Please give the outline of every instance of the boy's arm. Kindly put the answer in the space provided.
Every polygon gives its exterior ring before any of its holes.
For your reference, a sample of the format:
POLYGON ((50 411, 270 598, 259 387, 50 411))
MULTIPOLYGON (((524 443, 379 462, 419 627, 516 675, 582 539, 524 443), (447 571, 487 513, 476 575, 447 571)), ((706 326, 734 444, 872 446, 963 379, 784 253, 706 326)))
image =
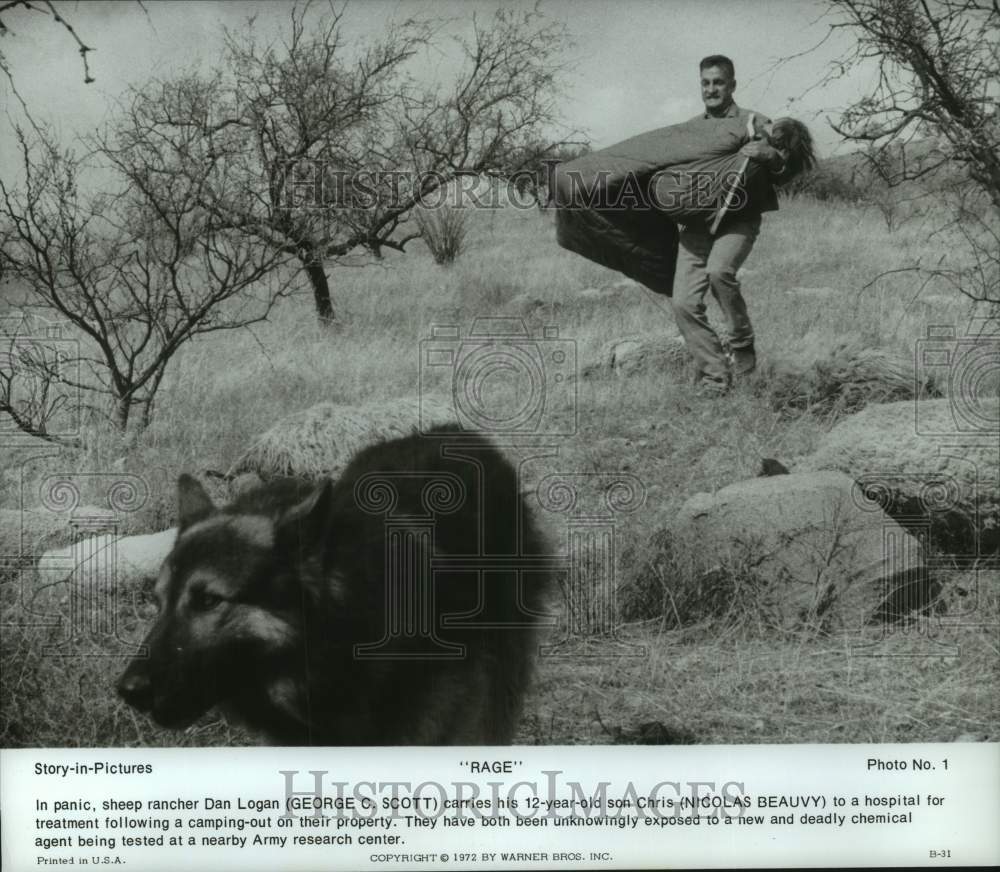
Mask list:
POLYGON ((755 140, 746 144, 740 149, 740 153, 755 162, 767 168, 772 177, 779 175, 785 171, 786 159, 781 151, 762 141, 755 140))
POLYGON ((739 152, 767 170, 772 184, 780 184, 787 180, 787 154, 771 145, 763 136, 762 130, 770 126, 772 122, 765 116, 753 112, 751 116, 754 126, 753 133, 739 152))

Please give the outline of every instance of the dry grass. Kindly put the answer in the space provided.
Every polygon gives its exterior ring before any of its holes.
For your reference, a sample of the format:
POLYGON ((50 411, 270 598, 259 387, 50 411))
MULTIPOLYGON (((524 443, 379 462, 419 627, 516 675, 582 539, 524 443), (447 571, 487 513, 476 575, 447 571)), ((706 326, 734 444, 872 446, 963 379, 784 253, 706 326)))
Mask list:
MULTIPOLYGON (((292 441, 264 436, 292 415, 326 402, 327 421, 348 423, 343 408, 391 410, 394 398, 421 395, 421 357, 434 324, 457 325, 465 336, 476 317, 521 317, 535 337, 548 325, 573 344, 578 368, 600 361, 609 341, 636 336, 655 340, 674 330, 667 301, 638 287, 581 296, 581 289, 611 289, 622 278, 556 248, 549 214, 509 210, 471 213, 463 257, 445 269, 420 247, 363 268, 344 264, 330 271, 339 324, 333 332, 316 326, 307 287, 252 332, 205 338, 182 349, 161 388, 154 425, 132 443, 92 426, 80 451, 19 450, 0 481, 3 508, 32 503, 41 477, 56 471, 133 473, 147 480, 151 496, 123 522, 126 533, 163 529, 173 523, 175 478, 181 471, 228 470, 248 453, 269 469, 301 469, 292 441)), ((901 273, 866 288, 872 276, 911 263, 927 243, 915 221, 890 237, 877 214, 802 200, 771 216, 743 274, 756 332, 762 372, 723 401, 697 399, 682 366, 638 371, 624 378, 609 372, 549 386, 550 422, 571 431, 541 472, 631 473, 645 486, 646 505, 619 525, 619 578, 634 577, 651 558, 646 543, 687 497, 754 475, 763 455, 789 463, 811 451, 836 418, 863 403, 900 395, 908 380, 906 365, 929 325, 951 324, 962 333, 970 312, 961 297, 932 283, 918 292, 901 273), (782 362, 791 359, 812 387, 780 375, 782 362)), ((746 625, 707 618, 632 624, 622 634, 646 647, 648 656, 618 661, 595 659, 543 660, 520 739, 530 742, 607 742, 651 720, 703 742, 907 741, 945 739, 976 731, 998 738, 996 641, 980 625, 997 622, 996 575, 984 578, 973 624, 948 629, 961 648, 959 656, 942 659, 933 649, 908 658, 850 656, 847 644, 823 637, 778 639, 746 625)), ((0 686, 0 745, 231 744, 250 740, 212 717, 181 736, 159 732, 116 701, 111 688, 124 656, 118 647, 104 657, 41 657, 53 629, 17 626, 3 629, 0 686)), ((21 624, 18 569, 8 567, 0 577, 0 622, 21 624)), ((118 608, 121 638, 135 641, 142 630, 144 591, 136 590, 118 608)), ((360 419, 334 438, 338 458, 373 431, 360 419)), ((565 535, 559 518, 546 518, 554 537, 565 535)), ((325 455, 315 468, 335 469, 338 459, 325 455)), ((439 374, 429 387, 436 392, 448 386, 439 374)))
POLYGON ((520 738, 525 742, 581 744, 610 742, 607 731, 657 721, 669 730, 694 734, 699 743, 805 743, 949 742, 961 737, 996 740, 1000 712, 998 648, 995 630, 986 624, 998 614, 997 578, 978 580, 987 600, 978 616, 936 618, 883 635, 877 628, 857 640, 808 636, 777 641, 736 630, 721 634, 716 623, 705 623, 680 631, 666 631, 636 624, 622 630, 624 639, 647 646, 647 656, 565 661, 545 657, 520 738))
POLYGON ((912 357, 904 357, 879 348, 864 347, 856 341, 842 341, 822 357, 816 357, 814 348, 812 354, 773 360, 755 378, 758 391, 768 397, 773 409, 794 413, 804 411, 830 418, 838 418, 857 411, 869 404, 940 397, 945 393, 932 378, 916 371, 912 357))
POLYGON ((695 543, 682 542, 668 528, 656 528, 648 540, 634 544, 635 554, 627 552, 622 557, 622 565, 629 573, 621 579, 617 603, 621 619, 627 623, 651 621, 662 629, 678 629, 708 621, 720 632, 760 630, 776 640, 782 635, 780 615, 773 610, 773 598, 767 590, 768 578, 758 569, 765 551, 760 542, 749 540, 735 542, 731 553, 723 556, 707 553, 695 543))

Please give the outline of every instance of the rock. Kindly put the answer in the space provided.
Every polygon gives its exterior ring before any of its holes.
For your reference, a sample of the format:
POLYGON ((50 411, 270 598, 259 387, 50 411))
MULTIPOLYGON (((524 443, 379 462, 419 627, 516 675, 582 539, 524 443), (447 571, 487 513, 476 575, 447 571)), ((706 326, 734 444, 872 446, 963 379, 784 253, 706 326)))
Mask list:
POLYGON ((935 545, 950 553, 974 558, 996 554, 1000 547, 1000 457, 997 446, 1000 423, 1000 401, 983 398, 956 410, 951 399, 923 400, 874 405, 839 422, 821 441, 815 453, 799 462, 795 471, 837 470, 854 478, 868 496, 905 526, 929 528, 935 545))
POLYGON ((36 557, 45 551, 71 540, 73 534, 65 513, 55 513, 44 508, 19 510, 13 509, 0 509, 0 558, 20 559, 36 557))
POLYGON ((115 516, 108 509, 90 505, 81 505, 70 511, 59 511, 43 506, 28 508, 21 511, 13 509, 0 509, 0 558, 24 558, 25 562, 32 563, 44 552, 71 542, 96 520, 106 520, 115 516))
POLYGON ((662 745, 697 744, 699 739, 685 729, 672 728, 658 721, 643 723, 634 728, 623 728, 617 725, 609 731, 615 744, 662 745))
POLYGON ((509 302, 510 307, 522 313, 529 313, 546 305, 545 301, 535 295, 526 292, 522 292, 511 298, 509 302))
POLYGON ((989 736, 984 733, 963 733, 953 740, 953 742, 985 742, 989 741, 989 736))
POLYGON ((358 451, 375 443, 416 433, 428 427, 456 421, 453 403, 436 397, 403 398, 360 405, 321 403, 279 421, 257 438, 246 452, 233 464, 228 474, 232 477, 245 473, 255 473, 264 479, 281 475, 298 475, 308 477, 337 475, 358 451))
POLYGON ((626 376, 649 372, 663 372, 683 366, 690 358, 683 339, 675 334, 662 337, 637 337, 614 340, 606 344, 600 352, 600 359, 596 368, 626 376))
POLYGON ((111 533, 85 538, 70 546, 47 552, 40 559, 37 568, 40 579, 45 583, 51 584, 66 580, 73 574, 78 581, 96 581, 99 588, 111 581, 110 569, 112 554, 116 571, 117 582, 139 582, 156 577, 165 558, 172 548, 177 537, 177 528, 172 528, 158 533, 115 538, 111 533))
POLYGON ((830 471, 749 479, 726 487, 713 494, 696 494, 682 506, 671 528, 672 539, 693 554, 704 569, 712 562, 721 566, 703 577, 733 585, 734 577, 752 592, 758 613, 766 622, 785 629, 816 625, 829 629, 859 630, 874 620, 895 618, 915 608, 924 608, 937 596, 937 589, 923 570, 923 557, 919 543, 876 506, 861 507, 854 499, 854 482, 842 473, 830 471))
POLYGON ((788 468, 778 460, 771 458, 762 458, 758 475, 764 477, 790 474, 788 468))
POLYGON ((565 307, 562 300, 545 300, 533 294, 521 292, 509 300, 509 308, 526 317, 533 316, 551 317, 559 313, 565 307))

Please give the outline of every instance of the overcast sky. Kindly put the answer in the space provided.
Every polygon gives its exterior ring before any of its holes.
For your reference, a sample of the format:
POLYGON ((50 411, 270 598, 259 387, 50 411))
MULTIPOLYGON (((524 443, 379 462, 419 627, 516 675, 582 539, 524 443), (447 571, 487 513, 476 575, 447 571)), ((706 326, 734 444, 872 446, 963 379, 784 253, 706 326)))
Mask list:
MULTIPOLYGON (((565 50, 571 65, 562 121, 589 134, 597 148, 643 131, 687 119, 700 109, 697 61, 706 54, 723 53, 733 58, 737 68, 737 102, 772 116, 793 115, 809 123, 824 155, 838 152, 837 138, 824 120, 852 99, 866 83, 859 75, 810 91, 832 58, 848 46, 846 31, 807 56, 774 69, 777 59, 802 52, 819 43, 828 29, 823 3, 795 0, 541 0, 542 11, 566 22, 576 44, 565 50)), ((219 56, 221 26, 239 27, 249 14, 256 14, 261 28, 277 34, 288 18, 288 6, 283 2, 146 0, 143 5, 115 0, 77 2, 57 0, 57 5, 94 52, 89 55, 94 84, 84 85, 82 65, 70 36, 48 16, 20 9, 3 14, 9 33, 0 43, 15 76, 17 86, 35 114, 54 124, 64 138, 99 125, 124 88, 195 65, 210 65, 219 56)), ((345 22, 353 37, 381 34, 387 20, 426 16, 441 20, 443 33, 468 33, 473 14, 485 22, 499 4, 488 0, 356 0, 347 7, 345 22)), ((422 60, 424 66, 446 76, 454 56, 437 51, 422 60)), ((9 123, 0 130, 0 172, 9 169, 9 123)), ((10 88, 0 79, 0 90, 5 106, 10 106, 10 88)))

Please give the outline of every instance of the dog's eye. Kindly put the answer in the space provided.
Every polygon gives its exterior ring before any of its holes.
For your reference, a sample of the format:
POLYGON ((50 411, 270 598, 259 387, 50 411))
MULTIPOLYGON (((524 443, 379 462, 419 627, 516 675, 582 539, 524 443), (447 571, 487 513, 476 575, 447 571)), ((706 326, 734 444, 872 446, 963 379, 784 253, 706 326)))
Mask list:
POLYGON ((196 590, 192 592, 191 599, 192 607, 199 610, 208 610, 217 606, 223 602, 223 598, 210 592, 203 590, 196 590))

